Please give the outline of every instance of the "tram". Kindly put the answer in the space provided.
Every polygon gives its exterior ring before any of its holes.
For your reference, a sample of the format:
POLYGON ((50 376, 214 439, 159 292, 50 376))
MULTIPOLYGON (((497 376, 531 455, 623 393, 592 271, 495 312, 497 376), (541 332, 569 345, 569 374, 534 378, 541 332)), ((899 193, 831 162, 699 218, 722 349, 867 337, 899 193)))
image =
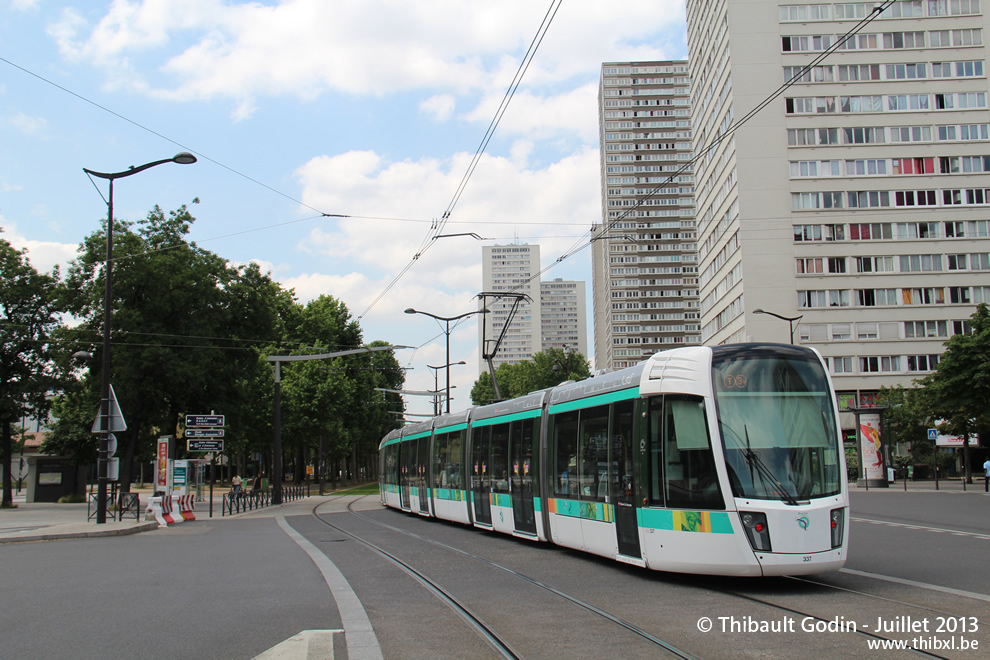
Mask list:
POLYGON ((848 486, 834 390, 822 357, 812 348, 775 344, 738 344, 712 347, 686 347, 663 351, 632 367, 403 427, 388 434, 380 444, 382 502, 388 507, 587 552, 653 570, 716 575, 757 576, 812 574, 840 569, 847 558, 849 518, 848 486))

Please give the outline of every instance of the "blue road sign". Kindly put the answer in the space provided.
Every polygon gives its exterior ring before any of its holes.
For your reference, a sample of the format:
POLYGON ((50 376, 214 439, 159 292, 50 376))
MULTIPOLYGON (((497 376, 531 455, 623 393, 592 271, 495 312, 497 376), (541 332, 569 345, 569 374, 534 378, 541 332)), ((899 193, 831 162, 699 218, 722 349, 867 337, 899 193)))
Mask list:
POLYGON ((937 429, 933 428, 929 429, 928 430, 928 439, 933 441, 937 440, 938 434, 937 429))

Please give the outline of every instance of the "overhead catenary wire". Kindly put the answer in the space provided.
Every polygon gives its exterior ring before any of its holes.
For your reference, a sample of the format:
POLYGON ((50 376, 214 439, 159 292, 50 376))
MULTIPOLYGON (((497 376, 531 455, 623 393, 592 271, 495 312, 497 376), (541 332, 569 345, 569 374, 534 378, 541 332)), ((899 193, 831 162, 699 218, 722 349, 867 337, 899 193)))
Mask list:
MULTIPOLYGON (((645 195, 637 200, 636 204, 625 210, 613 220, 603 224, 601 234, 602 238, 619 223, 635 211, 643 206, 646 201, 652 198, 676 181, 676 177, 693 168, 694 164, 719 145, 792 86, 800 81, 800 78, 845 44, 847 40, 854 36, 893 4, 897 0, 883 0, 880 4, 875 6, 873 10, 799 71, 793 75, 740 119, 715 136, 702 150, 645 195)), ((553 262, 506 293, 515 293, 559 264, 587 248, 595 238, 591 242, 584 239, 585 233, 580 241, 566 251, 553 262)))
POLYGON ((523 57, 517 70, 467 169, 440 219, 431 226, 431 230, 426 236, 417 251, 406 265, 372 301, 357 318, 362 319, 380 302, 442 234, 444 228, 449 221, 454 208, 462 195, 481 158, 533 59, 563 0, 551 0, 550 5, 535 35, 523 57))

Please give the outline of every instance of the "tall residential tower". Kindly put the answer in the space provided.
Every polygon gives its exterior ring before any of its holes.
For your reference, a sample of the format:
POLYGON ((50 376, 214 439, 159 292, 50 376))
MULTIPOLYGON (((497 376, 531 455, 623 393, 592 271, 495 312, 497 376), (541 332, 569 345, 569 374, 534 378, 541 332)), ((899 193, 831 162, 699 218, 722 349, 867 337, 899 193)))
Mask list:
POLYGON ((947 337, 963 331, 976 303, 990 300, 990 133, 983 39, 988 25, 979 0, 900 0, 848 38, 844 37, 873 12, 876 2, 798 4, 773 0, 687 0, 688 37, 692 70, 691 97, 695 152, 704 156, 696 163, 702 341, 709 345, 753 340, 788 342, 790 324, 760 310, 793 320, 794 342, 816 347, 826 356, 838 390, 848 402, 869 403, 881 385, 908 384, 934 369, 947 337), (795 83, 744 124, 738 123, 787 80, 795 83), (838 42, 839 49, 806 71, 811 61, 838 42))
POLYGON ((596 227, 593 239, 593 290, 596 367, 619 368, 633 365, 660 350, 700 341, 698 302, 697 248, 692 157, 688 63, 684 61, 603 63, 599 99, 602 223, 596 227))

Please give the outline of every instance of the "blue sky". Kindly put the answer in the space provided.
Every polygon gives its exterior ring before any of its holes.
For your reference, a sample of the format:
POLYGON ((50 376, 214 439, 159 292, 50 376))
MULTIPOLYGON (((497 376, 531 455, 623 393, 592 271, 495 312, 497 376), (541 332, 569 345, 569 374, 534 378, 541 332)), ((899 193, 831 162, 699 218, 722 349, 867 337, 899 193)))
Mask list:
MULTIPOLYGON (((191 239, 235 263, 258 262, 303 302, 325 293, 342 300, 361 322, 365 339, 419 347, 399 354, 410 389, 433 389, 433 376, 426 364, 444 364, 444 338, 431 318, 402 314, 407 306, 450 317, 473 309, 481 284, 481 243, 468 237, 439 239, 376 305, 367 308, 411 259, 451 200, 551 2, 450 0, 300 0, 243 3, 219 0, 82 1, 0 0, 0 156, 0 228, 16 247, 27 247, 34 267, 46 271, 73 258, 80 240, 97 229, 107 207, 82 168, 110 173, 191 150, 201 159, 191 166, 168 164, 116 182, 115 217, 139 221, 156 203, 168 211, 199 197, 191 239), (320 218, 320 213, 353 215, 348 219, 320 218)), ((524 79, 450 217, 445 233, 476 232, 491 243, 538 242, 545 268, 579 242, 600 215, 597 92, 600 62, 686 58, 683 1, 666 0, 638 3, 634 20, 599 0, 572 0, 562 3, 524 79)), ((462 409, 478 372, 477 326, 473 320, 457 326, 451 337, 451 360, 468 362, 452 369, 453 409, 462 409)), ((590 249, 550 269, 545 277, 586 280, 591 293, 590 249)), ((425 397, 408 397, 409 412, 430 412, 425 397)))

